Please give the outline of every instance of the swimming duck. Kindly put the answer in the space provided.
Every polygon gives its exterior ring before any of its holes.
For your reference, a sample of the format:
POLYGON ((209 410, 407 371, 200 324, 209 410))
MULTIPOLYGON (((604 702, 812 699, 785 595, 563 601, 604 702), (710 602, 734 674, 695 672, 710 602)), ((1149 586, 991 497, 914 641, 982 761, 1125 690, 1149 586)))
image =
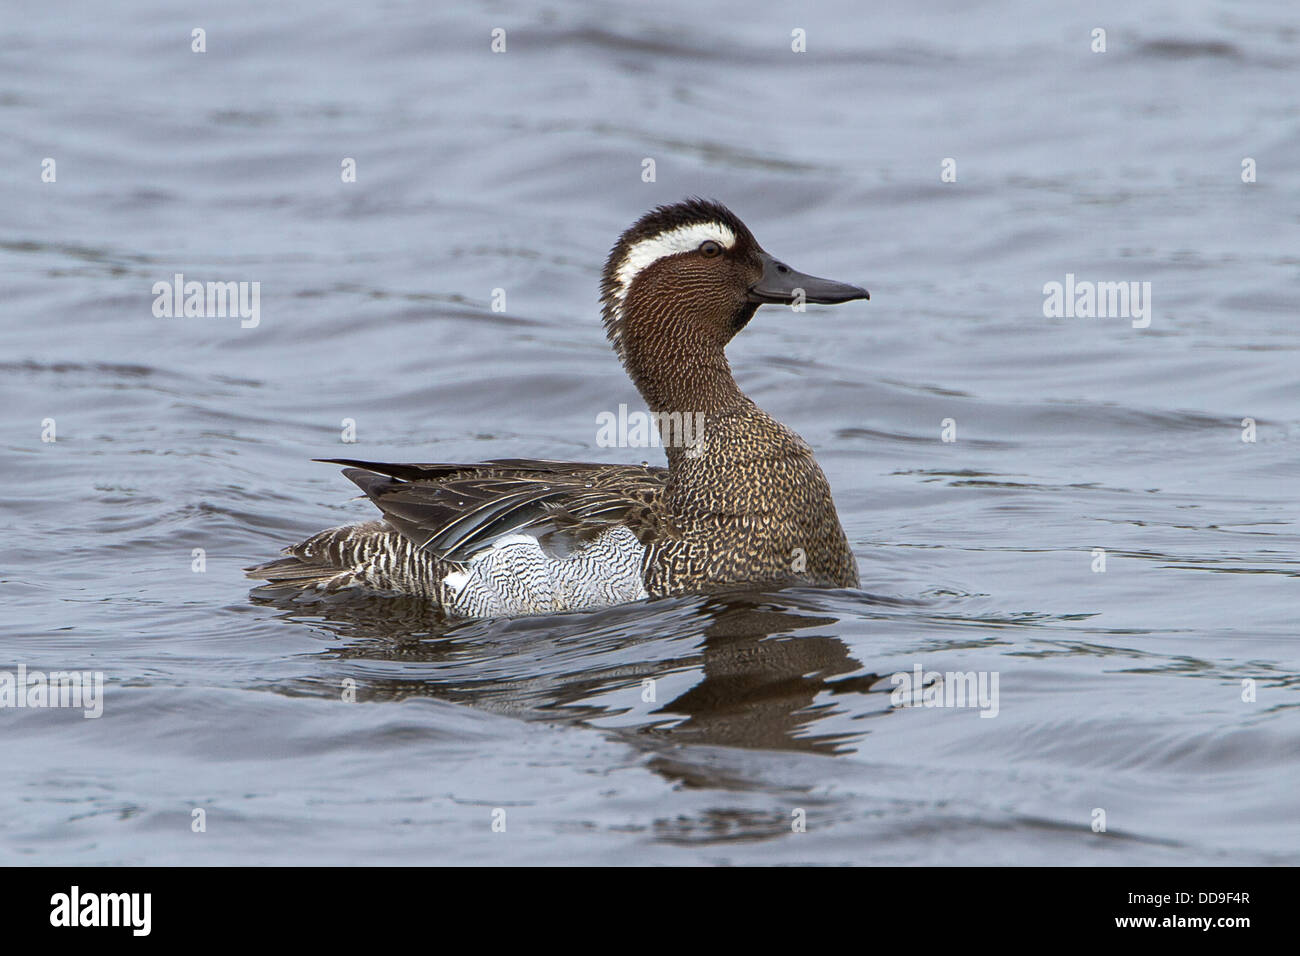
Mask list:
POLYGON ((651 210, 623 233, 608 256, 600 286, 606 335, 661 430, 668 467, 501 459, 472 464, 398 464, 329 458, 380 510, 383 519, 329 529, 283 551, 285 557, 246 570, 272 587, 330 592, 355 587, 423 596, 452 616, 513 616, 608 606, 658 596, 799 585, 847 587, 859 585, 856 562, 840 524, 826 478, 803 439, 759 409, 736 385, 723 349, 764 304, 839 303, 870 297, 863 288, 799 273, 764 251, 743 222, 719 202, 693 199, 651 210))

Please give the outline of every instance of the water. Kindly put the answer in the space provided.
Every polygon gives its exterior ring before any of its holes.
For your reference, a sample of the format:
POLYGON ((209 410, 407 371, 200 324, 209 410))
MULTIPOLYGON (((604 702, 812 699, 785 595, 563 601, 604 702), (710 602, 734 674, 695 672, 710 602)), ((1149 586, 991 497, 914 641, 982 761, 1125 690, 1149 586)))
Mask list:
POLYGON ((674 1, 617 13, 571 0, 526 13, 503 6, 226 3, 200 18, 143 0, 123 5, 39 4, 0 25, 3 506, 1 668, 103 670, 104 717, 63 709, 0 711, 0 859, 63 863, 1270 863, 1300 862, 1295 756, 1300 748, 1297 322, 1300 15, 1291 3, 987 4, 822 4, 793 13, 674 1), (793 267, 867 285, 873 301, 795 313, 767 307, 729 350, 742 388, 816 447, 862 569, 863 589, 674 600, 547 619, 447 623, 400 599, 296 604, 252 598, 239 569, 320 528, 372 515, 323 456, 449 461, 511 456, 640 461, 659 452, 595 447, 596 415, 638 399, 603 341, 595 299, 600 264, 618 232, 651 205, 691 194, 719 197, 793 267), (1150 328, 1119 318, 1045 318, 1042 288, 1066 278, 1152 283, 1150 328), (261 282, 260 320, 153 317, 153 283, 187 279, 261 282), (998 675, 998 709, 898 707, 889 676, 915 669, 998 675), (507 53, 488 50, 495 26, 507 29, 507 53), (193 27, 206 28, 207 53, 190 52, 193 27), (342 158, 357 160, 357 183, 341 183, 342 158), (807 53, 790 51, 792 29, 806 29, 807 53), (957 182, 940 182, 942 159, 956 159, 957 182), (340 442, 343 419, 356 421, 356 445, 340 442))

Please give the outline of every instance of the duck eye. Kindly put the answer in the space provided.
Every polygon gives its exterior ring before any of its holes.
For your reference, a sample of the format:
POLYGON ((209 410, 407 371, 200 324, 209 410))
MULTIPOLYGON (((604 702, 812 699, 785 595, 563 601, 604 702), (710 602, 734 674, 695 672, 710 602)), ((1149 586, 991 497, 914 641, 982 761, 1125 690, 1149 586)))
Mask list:
POLYGON ((714 257, 722 253, 722 248, 720 244, 713 240, 705 240, 698 248, 699 252, 706 257, 714 257))

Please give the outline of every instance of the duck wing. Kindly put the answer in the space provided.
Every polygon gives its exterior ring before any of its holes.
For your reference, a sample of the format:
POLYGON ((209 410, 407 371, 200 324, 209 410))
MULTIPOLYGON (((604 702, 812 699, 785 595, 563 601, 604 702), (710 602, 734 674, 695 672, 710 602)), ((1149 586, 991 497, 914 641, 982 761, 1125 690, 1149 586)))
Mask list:
POLYGON ((471 464, 401 464, 342 459, 317 460, 346 466, 343 471, 380 510, 390 525, 414 544, 443 560, 459 563, 508 534, 527 533, 562 554, 619 524, 628 527, 644 545, 657 538, 663 529, 662 497, 668 471, 661 467, 583 463, 525 459, 500 459, 471 464))

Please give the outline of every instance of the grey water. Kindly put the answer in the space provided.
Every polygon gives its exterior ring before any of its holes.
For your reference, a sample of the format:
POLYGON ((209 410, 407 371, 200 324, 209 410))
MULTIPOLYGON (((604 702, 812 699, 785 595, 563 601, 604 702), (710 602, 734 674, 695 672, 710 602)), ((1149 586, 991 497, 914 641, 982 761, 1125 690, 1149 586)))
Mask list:
POLYGON ((1300 8, 1288 1, 820 3, 779 8, 738 2, 271 4, 233 0, 194 11, 159 1, 27 4, 0 22, 0 608, 0 670, 102 672, 102 717, 67 707, 0 707, 0 862, 24 864, 1294 864, 1299 862, 1300 352, 1300 8), (596 417, 641 402, 603 339, 596 290, 602 260, 620 231, 651 206, 690 195, 725 201, 772 253, 805 271, 867 286, 872 300, 798 313, 767 306, 728 351, 741 388, 815 447, 861 567, 862 590, 801 590, 659 601, 548 618, 446 622, 413 600, 360 596, 305 603, 257 596, 240 570, 321 528, 374 515, 324 457, 447 462, 521 456, 595 461, 662 460, 658 449, 600 447, 596 417), (259 283, 257 318, 155 316, 155 284, 187 280, 259 283), (1070 283, 1150 283, 1149 316, 1048 315, 1045 286, 1070 283), (896 693, 918 670, 941 696, 971 674, 998 692, 985 706, 932 706, 896 693))

